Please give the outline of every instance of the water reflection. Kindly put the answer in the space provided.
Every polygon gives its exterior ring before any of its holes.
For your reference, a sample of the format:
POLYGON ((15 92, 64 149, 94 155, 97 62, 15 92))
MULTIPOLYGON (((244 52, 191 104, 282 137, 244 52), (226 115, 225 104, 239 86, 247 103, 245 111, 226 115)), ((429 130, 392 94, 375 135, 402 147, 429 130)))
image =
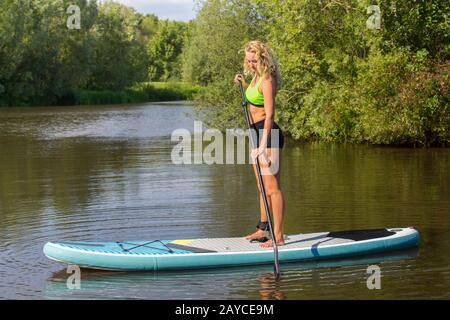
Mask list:
MULTIPOLYGON (((283 273, 280 279, 276 281, 270 265, 208 270, 190 271, 140 272, 111 272, 82 269, 81 276, 81 290, 75 290, 68 289, 67 280, 70 275, 64 269, 54 273, 47 280, 45 295, 47 299, 78 299, 95 298, 100 299, 125 296, 132 299, 144 299, 148 298, 157 299, 242 299, 247 298, 269 300, 284 300, 298 296, 301 291, 301 298, 320 298, 320 294, 325 296, 330 287, 339 287, 349 281, 353 282, 356 274, 359 279, 368 276, 365 272, 367 266, 374 264, 381 264, 383 272, 399 274, 402 270, 396 270, 395 265, 407 263, 418 256, 418 249, 409 249, 382 255, 376 255, 352 258, 336 261, 315 261, 311 262, 282 264, 283 273)), ((368 291, 364 282, 359 283, 361 293, 368 291)))
POLYGON ((282 289, 281 279, 278 280, 275 278, 273 273, 263 273, 258 276, 258 280, 260 284, 260 288, 259 291, 261 300, 285 300, 285 295, 282 289))

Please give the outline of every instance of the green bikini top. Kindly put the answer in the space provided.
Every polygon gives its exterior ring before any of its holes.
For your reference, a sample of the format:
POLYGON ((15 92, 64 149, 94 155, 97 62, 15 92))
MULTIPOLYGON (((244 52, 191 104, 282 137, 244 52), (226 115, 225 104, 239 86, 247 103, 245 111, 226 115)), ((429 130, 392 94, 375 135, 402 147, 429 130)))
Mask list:
MULTIPOLYGON (((263 78, 263 76, 262 75, 255 86, 249 85, 245 93, 246 98, 248 102, 255 106, 260 107, 264 107, 264 98, 263 94, 259 92, 259 88, 262 82, 263 78)), ((256 76, 253 78, 251 83, 253 83, 253 79, 254 80, 256 76)))

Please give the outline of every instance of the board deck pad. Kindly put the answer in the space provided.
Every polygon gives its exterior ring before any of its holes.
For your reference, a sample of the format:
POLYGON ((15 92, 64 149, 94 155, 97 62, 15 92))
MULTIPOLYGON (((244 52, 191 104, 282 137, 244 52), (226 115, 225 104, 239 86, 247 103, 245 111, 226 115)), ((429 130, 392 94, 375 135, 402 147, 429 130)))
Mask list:
MULTIPOLYGON (((44 247, 44 252, 48 258, 70 264, 75 264, 89 268, 121 270, 153 270, 188 269, 269 263, 273 263, 273 248, 262 248, 259 242, 251 242, 242 237, 236 238, 217 238, 139 241, 97 242, 73 241, 49 242, 44 247)), ((388 251, 415 246, 419 240, 419 233, 413 228, 357 230, 332 232, 324 232, 290 235, 285 238, 285 245, 278 247, 280 262, 284 262, 341 257, 388 251)))
MULTIPOLYGON (((195 248, 217 252, 235 252, 258 251, 274 250, 271 248, 261 248, 259 242, 251 242, 243 238, 207 238, 205 239, 199 239, 189 240, 188 245, 195 248)), ((303 234, 287 236, 285 239, 285 245, 279 247, 279 250, 285 249, 302 248, 309 247, 313 245, 320 245, 321 243, 336 244, 348 242, 353 240, 329 237, 327 232, 323 233, 303 234)))

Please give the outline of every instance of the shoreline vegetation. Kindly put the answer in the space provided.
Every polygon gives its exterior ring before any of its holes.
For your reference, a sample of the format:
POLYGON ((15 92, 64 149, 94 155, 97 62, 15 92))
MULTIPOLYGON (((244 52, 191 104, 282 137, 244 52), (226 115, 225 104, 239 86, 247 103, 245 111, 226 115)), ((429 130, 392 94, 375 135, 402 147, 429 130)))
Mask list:
POLYGON ((164 102, 184 100, 190 101, 194 100, 194 96, 201 91, 201 87, 179 82, 155 82, 153 83, 140 83, 130 88, 116 91, 108 90, 74 90, 72 94, 62 100, 62 105, 93 105, 116 104, 127 104, 153 102, 164 102))
MULTIPOLYGON (((196 94, 201 93, 202 87, 186 83, 178 82, 148 82, 146 83, 139 83, 123 90, 102 90, 76 89, 72 90, 67 94, 57 99, 52 105, 57 106, 97 105, 120 104, 130 104, 152 102, 165 102, 185 100, 186 101, 193 101, 196 94)), ((5 106, 0 104, 0 107, 28 107, 48 105, 45 100, 38 99, 24 104, 20 100, 12 105, 5 106)))
POLYGON ((280 64, 283 83, 276 99, 276 120, 286 133, 297 141, 347 142, 380 145, 428 147, 450 147, 450 7, 440 0, 383 1, 363 0, 238 0, 232 2, 221 0, 197 0, 197 18, 188 22, 161 20, 153 14, 142 15, 131 8, 113 1, 81 0, 4 0, 0 9, 0 107, 46 105, 80 105, 185 100, 193 100, 195 113, 207 126, 221 130, 235 126, 244 127, 239 92, 233 81, 234 75, 242 70, 244 44, 255 38, 265 42, 272 48, 280 64))

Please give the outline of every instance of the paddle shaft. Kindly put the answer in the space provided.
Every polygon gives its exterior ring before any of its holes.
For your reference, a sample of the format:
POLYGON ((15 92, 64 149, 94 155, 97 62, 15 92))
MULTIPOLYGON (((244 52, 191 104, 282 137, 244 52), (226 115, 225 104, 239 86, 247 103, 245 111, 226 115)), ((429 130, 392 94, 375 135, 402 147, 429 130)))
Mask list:
MULTIPOLYGON (((274 254, 274 271, 277 278, 280 276, 279 262, 278 255, 278 247, 273 227, 270 209, 268 203, 265 189, 262 176, 259 160, 258 156, 255 160, 256 162, 256 167, 258 179, 263 198, 264 205, 268 223, 269 229, 272 239, 274 254)), ((249 116, 248 112, 246 99, 244 93, 243 87, 241 81, 239 81, 239 85, 242 101, 242 105, 244 109, 246 121, 249 129, 249 136, 252 149, 256 149, 257 145, 253 139, 253 136, 250 131, 251 129, 249 116)))

